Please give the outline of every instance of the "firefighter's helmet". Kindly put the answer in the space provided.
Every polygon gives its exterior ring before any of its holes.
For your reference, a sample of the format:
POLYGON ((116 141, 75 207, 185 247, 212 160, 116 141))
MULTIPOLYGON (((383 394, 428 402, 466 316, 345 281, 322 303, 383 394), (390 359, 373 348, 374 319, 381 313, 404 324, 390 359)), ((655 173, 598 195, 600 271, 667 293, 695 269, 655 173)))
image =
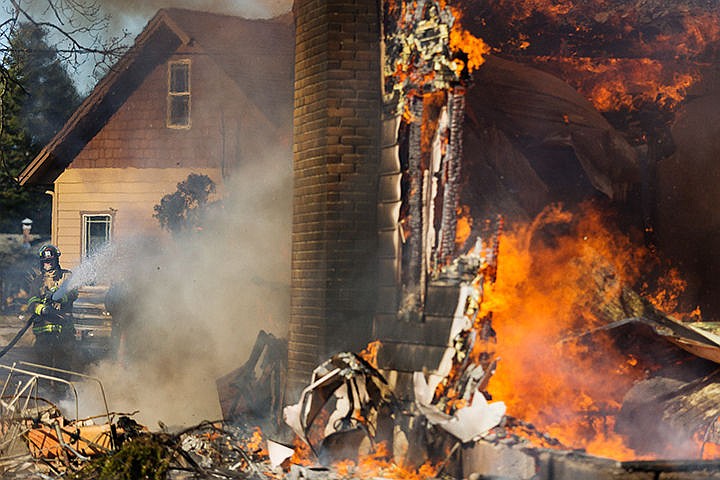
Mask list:
POLYGON ((53 245, 49 244, 45 244, 40 248, 39 252, 39 256, 42 261, 47 261, 53 259, 57 260, 61 254, 59 250, 53 245))

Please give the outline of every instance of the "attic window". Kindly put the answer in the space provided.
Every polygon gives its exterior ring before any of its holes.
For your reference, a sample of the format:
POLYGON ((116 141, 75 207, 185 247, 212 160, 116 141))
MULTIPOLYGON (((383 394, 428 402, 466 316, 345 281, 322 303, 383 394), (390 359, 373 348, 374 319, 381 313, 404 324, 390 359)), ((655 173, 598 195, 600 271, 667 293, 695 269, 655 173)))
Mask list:
POLYGON ((167 126, 170 128, 190 128, 190 60, 186 59, 182 60, 169 62, 168 75, 168 93, 167 126))

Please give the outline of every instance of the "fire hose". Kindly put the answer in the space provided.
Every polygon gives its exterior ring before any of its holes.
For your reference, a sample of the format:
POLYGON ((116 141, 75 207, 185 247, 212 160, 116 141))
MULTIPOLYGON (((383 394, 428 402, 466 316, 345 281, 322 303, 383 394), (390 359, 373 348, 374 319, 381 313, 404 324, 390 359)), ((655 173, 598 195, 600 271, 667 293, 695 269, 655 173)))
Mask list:
POLYGON ((33 323, 37 315, 33 314, 29 318, 25 325, 21 328, 15 336, 0 352, 0 358, 4 356, 14 346, 30 327, 33 323))

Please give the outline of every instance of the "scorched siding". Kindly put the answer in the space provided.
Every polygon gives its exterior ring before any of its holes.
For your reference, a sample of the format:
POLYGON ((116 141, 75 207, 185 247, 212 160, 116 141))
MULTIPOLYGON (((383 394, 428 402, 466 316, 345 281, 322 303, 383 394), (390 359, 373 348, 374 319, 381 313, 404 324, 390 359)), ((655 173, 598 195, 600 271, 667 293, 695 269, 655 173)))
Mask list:
POLYGON ((121 240, 137 236, 165 237, 166 233, 161 230, 158 221, 152 216, 154 212, 153 208, 163 196, 176 190, 177 184, 187 178, 190 173, 206 174, 217 183, 221 181, 219 169, 202 168, 73 168, 65 171, 57 180, 55 184, 56 220, 53 233, 53 240, 62 252, 63 265, 67 268, 75 268, 79 263, 81 255, 82 212, 105 213, 113 215, 112 235, 115 240, 121 240))

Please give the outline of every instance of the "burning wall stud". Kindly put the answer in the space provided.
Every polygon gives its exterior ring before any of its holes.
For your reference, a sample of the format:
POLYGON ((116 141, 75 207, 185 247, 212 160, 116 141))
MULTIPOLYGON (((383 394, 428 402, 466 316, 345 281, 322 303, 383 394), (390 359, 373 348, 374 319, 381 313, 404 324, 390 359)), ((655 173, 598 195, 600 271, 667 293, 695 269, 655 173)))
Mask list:
POLYGON ((418 316, 422 312, 428 278, 437 263, 447 263, 454 253, 459 180, 462 157, 462 126, 464 119, 464 88, 460 85, 468 79, 460 73, 449 41, 455 18, 450 8, 431 0, 423 0, 414 4, 404 2, 387 4, 385 73, 388 102, 396 105, 407 126, 407 157, 405 161, 405 182, 403 218, 399 219, 401 225, 406 225, 404 250, 402 315, 418 316), (439 98, 446 103, 445 111, 449 118, 447 123, 439 126, 441 109, 432 108, 439 98), (432 137, 437 133, 441 143, 433 147, 432 137), (439 195, 441 207, 436 213, 435 202, 439 195))

